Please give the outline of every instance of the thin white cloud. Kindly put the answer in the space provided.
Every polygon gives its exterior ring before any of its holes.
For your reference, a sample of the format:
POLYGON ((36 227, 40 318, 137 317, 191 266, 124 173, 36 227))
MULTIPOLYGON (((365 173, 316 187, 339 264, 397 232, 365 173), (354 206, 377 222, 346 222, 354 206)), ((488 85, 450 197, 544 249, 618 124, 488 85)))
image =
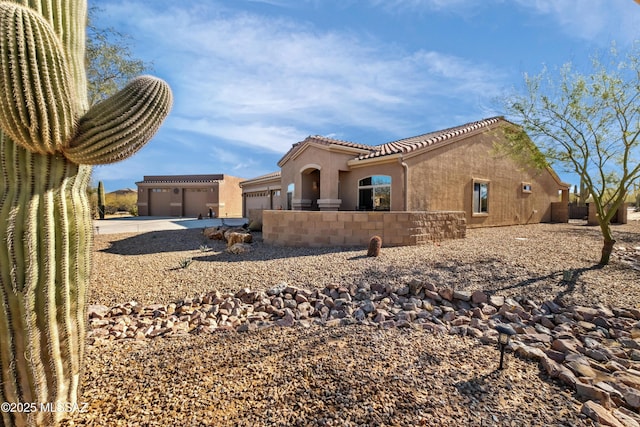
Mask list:
POLYGON ((632 0, 490 0, 480 2, 476 0, 369 0, 371 5, 386 11, 396 13, 424 13, 430 11, 445 13, 454 13, 461 16, 470 17, 481 9, 500 8, 508 8, 517 5, 523 10, 534 14, 532 18, 543 16, 553 19, 561 30, 571 37, 587 40, 602 45, 608 45, 613 39, 621 43, 631 43, 640 36, 640 6, 632 0), (611 26, 612 21, 617 24, 611 26))
POLYGON ((192 132, 196 134, 211 136, 218 140, 239 145, 249 145, 262 148, 269 151, 279 152, 281 153, 286 151, 290 148, 292 143, 299 141, 305 138, 307 134, 299 130, 292 127, 270 125, 258 122, 248 123, 239 123, 231 121, 218 121, 206 118, 195 119, 180 117, 176 117, 170 124, 172 129, 179 131, 192 132))
POLYGON ((477 1, 473 0, 370 0, 372 5, 376 7, 380 7, 386 10, 395 11, 413 11, 436 10, 453 10, 460 11, 473 9, 480 6, 477 1))
POLYGON ((402 136, 414 131, 417 118, 436 112, 447 102, 463 103, 498 92, 502 80, 500 71, 484 65, 450 55, 427 51, 406 52, 372 37, 357 36, 348 31, 331 31, 312 27, 305 23, 230 11, 212 4, 187 8, 183 2, 179 9, 170 5, 151 10, 139 2, 109 7, 109 13, 120 18, 122 24, 137 25, 132 31, 159 73, 168 75, 175 94, 175 106, 166 126, 172 129, 197 132, 218 140, 266 148, 281 153, 307 135, 352 126, 393 133, 402 136))
POLYGON ((616 40, 625 44, 633 41, 639 37, 638 26, 640 22, 640 7, 632 0, 515 0, 522 8, 532 11, 538 15, 548 16, 555 20, 563 31, 569 36, 595 42, 601 45, 608 45, 611 41, 616 40))

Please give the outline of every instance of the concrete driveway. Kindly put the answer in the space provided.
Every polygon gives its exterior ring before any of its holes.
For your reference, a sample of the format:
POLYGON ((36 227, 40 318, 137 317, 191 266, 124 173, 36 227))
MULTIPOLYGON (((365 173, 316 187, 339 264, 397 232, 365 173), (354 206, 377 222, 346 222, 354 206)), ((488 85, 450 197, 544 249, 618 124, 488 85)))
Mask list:
POLYGON ((223 225, 232 226, 241 226, 249 221, 244 218, 226 218, 222 219, 218 218, 210 219, 184 218, 166 217, 124 217, 122 218, 111 218, 103 220, 93 220, 94 234, 138 233, 165 230, 174 230, 211 227, 223 225))

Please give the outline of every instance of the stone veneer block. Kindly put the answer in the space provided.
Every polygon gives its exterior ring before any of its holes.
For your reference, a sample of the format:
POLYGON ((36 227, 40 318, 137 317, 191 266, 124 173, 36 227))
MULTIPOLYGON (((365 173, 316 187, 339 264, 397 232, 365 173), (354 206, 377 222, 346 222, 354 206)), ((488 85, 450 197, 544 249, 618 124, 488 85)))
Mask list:
POLYGON ((324 222, 339 221, 339 216, 338 212, 328 212, 326 213, 322 213, 321 218, 322 221, 324 222))
POLYGON ((351 221, 353 222, 349 222, 345 223, 345 229, 348 230, 361 230, 361 222, 357 222, 351 221))
POLYGON ((342 221, 336 221, 338 220, 329 223, 329 228, 332 229, 338 229, 343 230, 345 227, 345 223, 342 221))
POLYGON ((353 221, 357 223, 361 223, 366 222, 368 221, 368 217, 366 213, 354 213, 353 216, 353 221))
POLYGON ((263 211, 263 239, 268 244, 296 246, 357 246, 366 245, 372 235, 376 234, 382 237, 384 246, 395 246, 425 244, 452 238, 463 238, 466 234, 466 220, 464 212, 375 212, 333 211, 329 212, 289 211, 263 211))
POLYGON ((343 246, 345 244, 345 240, 343 236, 329 236, 329 241, 331 245, 343 246))
POLYGON ((383 245, 392 246, 396 246, 403 245, 405 242, 404 236, 400 235, 394 235, 386 238, 387 242, 383 241, 383 245))
POLYGON ((375 223, 369 221, 361 224, 361 229, 366 230, 374 230, 375 228, 375 223))
POLYGON ((345 224, 348 223, 353 222, 353 214, 350 212, 340 212, 339 215, 340 221, 344 222, 345 224))
POLYGON ((314 236, 312 240, 313 243, 316 244, 323 244, 325 245, 330 243, 330 239, 329 236, 314 236))

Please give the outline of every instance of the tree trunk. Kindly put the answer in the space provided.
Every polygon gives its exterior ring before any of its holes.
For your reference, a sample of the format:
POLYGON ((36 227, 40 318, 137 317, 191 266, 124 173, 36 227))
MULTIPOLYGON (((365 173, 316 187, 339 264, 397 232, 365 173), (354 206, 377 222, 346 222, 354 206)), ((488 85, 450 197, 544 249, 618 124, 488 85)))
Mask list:
POLYGON ((616 241, 613 238, 611 230, 609 221, 608 220, 600 224, 602 232, 604 238, 604 242, 599 263, 602 266, 609 264, 611 254, 613 250, 614 245, 616 241))
POLYGON ((603 245, 601 258, 599 264, 602 265, 606 265, 609 263, 611 254, 615 243, 615 240, 605 240, 603 245))

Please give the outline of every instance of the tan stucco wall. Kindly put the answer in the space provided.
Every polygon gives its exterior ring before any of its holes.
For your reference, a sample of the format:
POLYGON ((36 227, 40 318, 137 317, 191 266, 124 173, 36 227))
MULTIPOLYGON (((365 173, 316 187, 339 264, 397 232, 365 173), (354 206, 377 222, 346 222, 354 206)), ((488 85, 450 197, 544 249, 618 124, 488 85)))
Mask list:
POLYGON ((409 165, 408 210, 464 210, 467 214, 467 224, 469 228, 478 227, 547 222, 551 221, 551 203, 559 201, 558 191, 560 187, 548 170, 525 171, 509 157, 493 155, 494 133, 474 135, 452 144, 441 145, 437 148, 411 157, 407 156, 405 162, 409 165), (489 181, 488 214, 475 216, 472 212, 473 184, 475 180, 489 181), (524 193, 521 185, 526 182, 531 184, 532 192, 524 193))
POLYGON ((245 179, 224 175, 224 179, 217 182, 157 182, 143 182, 137 183, 138 189, 138 198, 137 202, 139 215, 144 216, 157 213, 151 211, 161 211, 168 216, 180 217, 187 214, 185 204, 186 198, 185 189, 204 189, 208 191, 189 195, 198 199, 197 204, 202 206, 194 208, 204 216, 208 216, 208 208, 212 209, 217 217, 242 217, 242 196, 239 183, 245 179), (167 189, 167 193, 159 193, 154 196, 157 203, 163 203, 162 207, 158 206, 154 207, 150 202, 151 193, 153 189, 167 189))
MULTIPOLYGON (((614 215, 610 222, 610 223, 615 224, 627 224, 628 220, 628 203, 623 203, 614 215)), ((588 203, 588 225, 599 225, 598 217, 595 205, 594 203, 588 203)))
POLYGON ((185 215, 185 189, 204 189, 208 191, 198 194, 198 197, 201 198, 202 206, 201 212, 204 217, 208 214, 208 206, 218 206, 219 188, 218 183, 150 183, 138 184, 138 214, 141 216, 152 215, 158 215, 158 212, 168 216, 181 217, 185 215), (164 189, 169 190, 165 193, 151 194, 154 189, 164 189), (151 199, 153 197, 153 204, 151 199))
POLYGON ((383 246, 397 246, 416 245, 449 239, 466 237, 466 220, 463 212, 344 212, 340 211, 326 212, 296 211, 281 211, 269 210, 263 212, 263 238, 265 243, 282 246, 315 247, 338 246, 366 246, 372 236, 377 235, 382 238, 383 246))
MULTIPOLYGON (((333 151, 325 147, 312 144, 308 144, 302 151, 282 165, 281 170, 282 196, 282 205, 286 210, 286 196, 288 184, 295 184, 293 200, 302 200, 314 197, 321 199, 339 199, 339 187, 343 188, 343 184, 339 182, 340 171, 349 171, 347 163, 358 154, 333 151), (300 173, 304 170, 310 171, 314 169, 319 169, 319 194, 310 187, 315 179, 314 175, 300 173)), ((344 200, 338 209, 353 209, 353 205, 346 206, 344 200)))
POLYGON ((245 180, 245 179, 227 175, 224 175, 224 179, 219 184, 219 216, 221 217, 238 218, 243 216, 242 207, 242 191, 239 185, 239 183, 245 180))
MULTIPOLYGON (((283 209, 281 194, 281 184, 280 175, 251 180, 242 182, 241 188, 243 201, 243 216, 252 219, 256 219, 256 211, 272 209, 283 209)), ((259 216, 261 222, 262 215, 260 211, 259 216)))
POLYGON ((391 211, 401 211, 405 210, 404 201, 404 170, 399 160, 394 158, 392 161, 383 163, 375 163, 368 166, 353 168, 349 174, 343 174, 341 185, 341 195, 343 199, 342 207, 346 210, 353 210, 357 209, 358 203, 358 192, 359 180, 376 175, 386 175, 391 177, 391 211))

